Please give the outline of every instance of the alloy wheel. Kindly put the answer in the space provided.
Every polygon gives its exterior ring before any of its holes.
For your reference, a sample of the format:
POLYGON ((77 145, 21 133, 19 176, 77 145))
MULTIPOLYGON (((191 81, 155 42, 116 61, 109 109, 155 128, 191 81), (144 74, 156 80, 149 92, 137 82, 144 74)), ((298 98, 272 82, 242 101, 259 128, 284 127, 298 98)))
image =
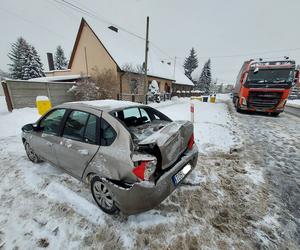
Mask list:
POLYGON ((38 157, 35 153, 34 151, 28 143, 26 143, 25 146, 26 153, 30 161, 35 162, 35 163, 39 161, 38 157))
POLYGON ((109 191, 103 182, 99 181, 98 181, 94 183, 93 188, 94 194, 98 204, 102 207, 109 210, 113 208, 114 205, 113 202, 112 198, 109 191))

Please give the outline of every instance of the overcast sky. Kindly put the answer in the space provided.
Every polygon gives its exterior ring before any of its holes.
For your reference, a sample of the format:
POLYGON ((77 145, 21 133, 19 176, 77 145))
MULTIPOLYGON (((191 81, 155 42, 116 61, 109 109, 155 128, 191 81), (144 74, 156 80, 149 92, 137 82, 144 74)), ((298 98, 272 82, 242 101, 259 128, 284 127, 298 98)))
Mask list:
MULTIPOLYGON (((97 15, 99 19, 111 22, 135 33, 144 36, 146 15, 150 16, 150 38, 167 56, 178 57, 177 64, 181 64, 192 46, 196 49, 199 61, 199 72, 207 59, 211 57, 212 65, 212 73, 214 78, 219 78, 218 82, 224 82, 229 83, 233 82, 244 60, 252 58, 277 58, 286 55, 300 63, 300 0, 255 0, 249 1, 239 0, 127 0, 65 0, 75 5, 97 15)), ((19 36, 23 36, 27 41, 35 46, 40 54, 44 63, 44 68, 48 69, 46 58, 46 52, 54 52, 57 45, 61 45, 64 49, 67 57, 69 58, 75 39, 82 14, 60 4, 61 0, 1 0, 0 11, 0 25, 1 29, 0 44, 0 69, 7 71, 9 60, 7 56, 11 45, 19 36)))

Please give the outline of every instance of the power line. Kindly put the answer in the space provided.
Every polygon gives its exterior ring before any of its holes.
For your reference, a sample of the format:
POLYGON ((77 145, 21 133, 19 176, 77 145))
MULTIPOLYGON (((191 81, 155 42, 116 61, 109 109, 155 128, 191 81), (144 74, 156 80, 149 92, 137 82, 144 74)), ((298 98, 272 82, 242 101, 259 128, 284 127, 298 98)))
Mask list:
POLYGON ((70 12, 68 12, 64 11, 64 7, 65 9, 64 5, 62 8, 59 4, 58 6, 56 1, 56 3, 51 0, 47 0, 50 5, 55 7, 56 8, 62 13, 65 15, 66 14, 67 14, 72 18, 77 20, 78 19, 77 16, 70 12))
POLYGON ((130 31, 126 29, 107 20, 99 17, 99 16, 96 12, 92 13, 76 5, 65 0, 60 1, 56 0, 52 0, 60 4, 70 8, 76 11, 86 15, 108 25, 112 25, 123 31, 140 39, 145 40, 145 38, 140 35, 130 31))
MULTIPOLYGON (((241 57, 256 56, 269 54, 276 53, 285 52, 296 51, 300 50, 300 48, 293 48, 289 49, 273 50, 268 51, 260 52, 245 54, 226 55, 206 56, 199 57, 197 57, 202 59, 213 58, 228 58, 241 57)), ((180 59, 185 59, 185 57, 177 57, 180 59)), ((279 58, 281 57, 276 57, 279 58)), ((273 56, 272 58, 274 58, 273 56)))
POLYGON ((40 28, 45 31, 46 29, 49 33, 50 32, 57 35, 58 36, 65 39, 69 39, 68 38, 60 34, 55 31, 50 29, 47 27, 40 24, 29 19, 25 18, 24 17, 20 15, 15 12, 2 8, 0 8, 0 12, 1 11, 17 18, 23 20, 23 21, 34 25, 40 28))

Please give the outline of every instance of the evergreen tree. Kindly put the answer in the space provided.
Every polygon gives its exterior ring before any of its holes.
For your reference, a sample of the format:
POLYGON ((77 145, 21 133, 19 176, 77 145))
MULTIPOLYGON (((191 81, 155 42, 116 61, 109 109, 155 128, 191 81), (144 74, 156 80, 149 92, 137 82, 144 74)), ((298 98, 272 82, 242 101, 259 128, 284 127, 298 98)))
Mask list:
POLYGON ((11 50, 8 54, 9 59, 13 62, 9 64, 10 68, 9 68, 12 79, 18 79, 25 80, 33 78, 45 76, 43 72, 43 66, 40 58, 35 48, 31 45, 26 42, 26 40, 21 37, 16 40, 16 42, 12 44, 11 50))
POLYGON ((29 49, 26 51, 25 55, 24 74, 23 79, 26 80, 33 78, 41 77, 45 76, 45 75, 43 71, 43 65, 39 56, 35 48, 31 45, 29 45, 29 49))
POLYGON ((210 85, 212 81, 211 70, 211 61, 210 59, 205 63, 203 68, 199 79, 196 85, 196 89, 201 90, 205 92, 205 94, 209 94, 210 92, 210 85))
POLYGON ((11 50, 8 54, 8 56, 11 61, 9 65, 9 70, 10 74, 13 79, 23 79, 24 74, 25 56, 29 48, 29 46, 27 42, 21 37, 19 37, 16 42, 12 44, 11 49, 11 50))
POLYGON ((68 65, 67 59, 65 57, 64 52, 61 46, 59 45, 56 50, 55 55, 55 59, 54 57, 55 63, 55 68, 59 70, 64 69, 68 68, 67 67, 67 63, 68 65))
POLYGON ((192 48, 189 55, 185 60, 183 67, 184 67, 185 74, 192 82, 193 80, 191 75, 194 70, 198 67, 198 61, 196 53, 196 51, 192 48))

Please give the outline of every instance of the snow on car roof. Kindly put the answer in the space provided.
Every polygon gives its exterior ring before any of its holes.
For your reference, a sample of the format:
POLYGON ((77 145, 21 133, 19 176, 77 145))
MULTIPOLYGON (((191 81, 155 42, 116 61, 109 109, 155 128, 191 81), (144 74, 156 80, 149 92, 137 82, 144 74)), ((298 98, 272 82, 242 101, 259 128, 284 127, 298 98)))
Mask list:
POLYGON ((122 101, 110 99, 107 99, 103 100, 85 101, 71 102, 65 103, 68 104, 82 104, 98 108, 102 110, 110 111, 113 110, 117 110, 117 109, 129 107, 134 106, 143 106, 142 104, 128 101, 122 101))
MULTIPOLYGON (((121 69, 123 69, 125 65, 130 65, 134 67, 142 65, 144 61, 144 57, 145 43, 144 39, 134 36, 123 31, 119 29, 118 32, 112 31, 106 26, 96 20, 85 19, 85 21, 91 28, 104 46, 121 69)), ((174 60, 170 58, 171 59, 166 60, 166 55, 161 53, 160 51, 153 46, 151 42, 149 43, 148 60, 148 75, 160 77, 172 80, 175 80, 175 83, 186 85, 194 85, 177 66, 174 75, 174 60), (168 64, 169 61, 172 64, 168 64)))

